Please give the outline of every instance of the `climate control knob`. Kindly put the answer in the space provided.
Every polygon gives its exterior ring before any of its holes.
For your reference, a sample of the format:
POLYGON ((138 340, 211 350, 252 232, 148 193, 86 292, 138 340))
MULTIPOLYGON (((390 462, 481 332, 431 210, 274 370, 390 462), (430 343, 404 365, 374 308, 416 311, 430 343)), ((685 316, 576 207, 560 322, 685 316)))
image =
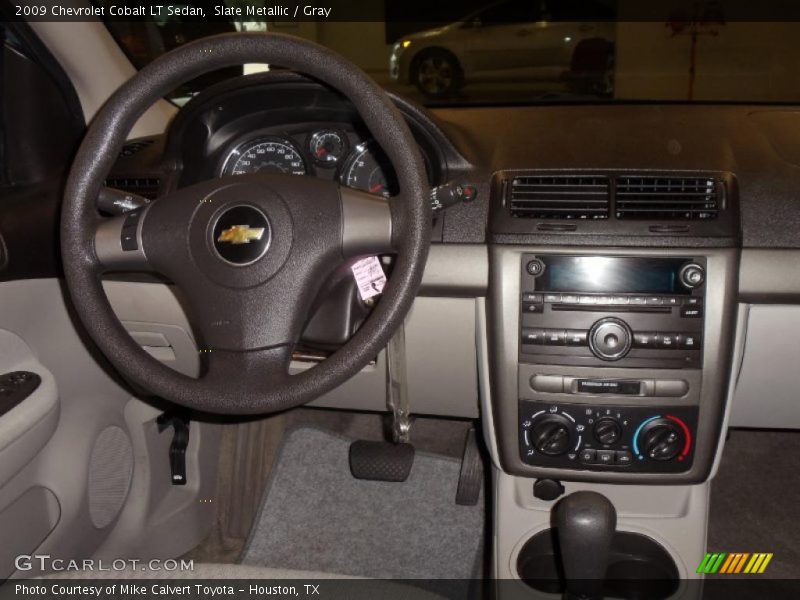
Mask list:
POLYGON ((531 443, 536 450, 545 455, 554 456, 560 455, 566 453, 570 447, 571 430, 569 421, 560 415, 550 414, 542 417, 535 421, 531 429, 531 443))
POLYGON ((642 454, 649 459, 659 461, 667 461, 676 457, 685 446, 686 440, 683 432, 678 424, 667 418, 658 418, 647 423, 640 433, 639 440, 642 454))
POLYGON ((598 358, 611 361, 623 358, 631 348, 632 334, 629 326, 624 321, 614 318, 604 318, 594 324, 589 333, 589 347, 598 358))
POLYGON ((614 419, 610 418, 602 418, 595 423, 593 430, 595 439, 601 444, 610 446, 618 442, 622 433, 621 425, 614 419))

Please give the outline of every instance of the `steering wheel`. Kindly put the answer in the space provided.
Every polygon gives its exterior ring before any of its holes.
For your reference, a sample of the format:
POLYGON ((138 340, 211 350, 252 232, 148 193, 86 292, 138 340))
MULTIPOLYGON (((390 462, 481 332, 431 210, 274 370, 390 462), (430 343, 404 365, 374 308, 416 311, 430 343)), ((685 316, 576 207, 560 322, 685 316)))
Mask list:
POLYGON ((66 186, 61 223, 61 246, 66 282, 78 316, 95 343, 120 373, 155 395, 192 409, 213 413, 254 414, 278 411, 309 402, 350 378, 378 354, 407 315, 419 287, 429 247, 431 212, 426 172, 417 145, 405 121, 385 92, 355 65, 320 45, 288 35, 236 33, 210 37, 179 47, 155 60, 122 86, 97 113, 76 155, 66 186), (258 174, 222 178, 182 188, 138 210, 113 218, 101 217, 96 208, 98 194, 134 123, 154 102, 185 81, 214 70, 246 63, 268 63, 303 72, 333 87, 349 99, 393 165, 401 190, 390 201, 312 177, 258 174), (168 278, 185 293, 189 318, 201 339, 205 369, 197 379, 180 374, 150 356, 132 340, 115 315, 100 283, 103 272, 152 269, 168 278), (312 303, 325 280, 343 261, 380 253, 397 254, 393 273, 370 317, 344 346, 318 365, 295 374, 288 373, 292 351, 301 334, 312 303))

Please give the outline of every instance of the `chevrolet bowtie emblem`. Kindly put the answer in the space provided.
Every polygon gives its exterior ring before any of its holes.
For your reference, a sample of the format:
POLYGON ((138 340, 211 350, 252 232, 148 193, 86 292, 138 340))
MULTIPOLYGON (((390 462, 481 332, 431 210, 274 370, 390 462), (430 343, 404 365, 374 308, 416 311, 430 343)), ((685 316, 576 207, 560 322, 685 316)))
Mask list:
POLYGON ((247 244, 254 240, 261 240, 266 228, 252 228, 247 225, 234 225, 229 228, 222 231, 217 240, 219 242, 225 242, 235 244, 247 244))

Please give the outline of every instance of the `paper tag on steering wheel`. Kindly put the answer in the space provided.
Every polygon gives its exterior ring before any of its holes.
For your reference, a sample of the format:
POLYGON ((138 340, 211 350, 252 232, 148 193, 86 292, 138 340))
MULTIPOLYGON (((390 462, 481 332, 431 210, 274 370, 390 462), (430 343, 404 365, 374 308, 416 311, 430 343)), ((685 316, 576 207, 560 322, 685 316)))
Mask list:
POLYGON ((360 260, 351 267, 358 289, 362 302, 377 295, 381 294, 387 280, 380 262, 376 256, 372 256, 360 260))

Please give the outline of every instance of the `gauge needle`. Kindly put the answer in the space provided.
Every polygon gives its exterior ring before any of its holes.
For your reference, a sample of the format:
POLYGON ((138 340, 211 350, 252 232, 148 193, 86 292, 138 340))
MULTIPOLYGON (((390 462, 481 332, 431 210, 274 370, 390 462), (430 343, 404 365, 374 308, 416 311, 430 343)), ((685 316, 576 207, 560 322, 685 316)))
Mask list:
POLYGON ((321 147, 317 149, 316 154, 317 158, 321 158, 325 156, 327 154, 327 150, 324 148, 321 147))
POLYGON ((369 192, 372 193, 376 193, 380 192, 383 188, 384 186, 381 184, 377 184, 369 188, 369 192))

